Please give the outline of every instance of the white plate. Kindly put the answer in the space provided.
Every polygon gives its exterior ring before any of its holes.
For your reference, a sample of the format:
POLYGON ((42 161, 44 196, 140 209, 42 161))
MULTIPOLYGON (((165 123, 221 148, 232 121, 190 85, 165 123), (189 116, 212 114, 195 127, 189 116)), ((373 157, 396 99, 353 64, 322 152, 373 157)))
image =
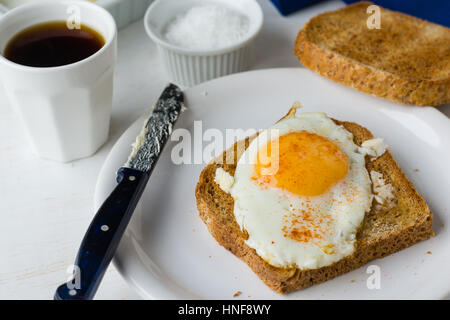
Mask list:
MULTIPOLYGON (((162 299, 193 298, 230 299, 236 291, 243 291, 237 299, 352 299, 443 298, 450 294, 450 214, 450 174, 448 170, 450 161, 450 120, 434 108, 403 106, 363 94, 326 80, 305 69, 262 70, 229 76, 196 86, 185 91, 188 109, 182 116, 176 127, 186 128, 193 134, 193 120, 203 120, 203 130, 210 128, 257 128, 267 127, 283 116, 294 101, 301 101, 304 111, 322 111, 338 119, 354 121, 368 127, 376 137, 384 137, 400 165, 426 199, 435 217, 433 226, 436 236, 393 255, 369 263, 379 266, 381 271, 381 289, 368 290, 366 283, 369 276, 366 272, 367 266, 313 287, 283 296, 269 290, 244 263, 216 243, 198 216, 195 202, 194 191, 200 172, 204 165, 174 165, 171 160, 171 151, 176 142, 168 143, 154 171, 113 261, 121 273, 144 298, 162 299)), ((97 209, 115 186, 115 172, 125 161, 130 151, 130 147, 142 125, 142 117, 126 131, 113 148, 101 171, 96 190, 95 203, 97 209)))

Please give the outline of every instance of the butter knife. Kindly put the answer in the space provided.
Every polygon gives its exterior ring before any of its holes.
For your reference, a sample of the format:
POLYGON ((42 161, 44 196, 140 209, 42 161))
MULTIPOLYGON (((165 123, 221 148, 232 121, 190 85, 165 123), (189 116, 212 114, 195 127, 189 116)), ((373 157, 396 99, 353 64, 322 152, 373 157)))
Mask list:
POLYGON ((125 165, 118 170, 117 175, 118 184, 99 209, 91 223, 83 239, 75 261, 73 279, 59 286, 54 295, 54 300, 89 300, 93 298, 108 266, 112 259, 127 226, 165 144, 171 134, 173 127, 184 107, 184 97, 180 88, 173 84, 169 84, 164 90, 156 103, 152 112, 132 147, 132 151, 125 165))

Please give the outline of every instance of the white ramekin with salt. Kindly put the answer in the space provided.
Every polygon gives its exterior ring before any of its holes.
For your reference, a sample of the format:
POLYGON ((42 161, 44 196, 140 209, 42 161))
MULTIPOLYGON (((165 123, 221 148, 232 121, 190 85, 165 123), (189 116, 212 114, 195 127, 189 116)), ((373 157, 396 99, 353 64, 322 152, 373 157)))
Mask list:
POLYGON ((172 81, 183 86, 191 86, 218 77, 248 69, 252 58, 253 40, 261 28, 263 17, 261 8, 255 0, 157 0, 148 9, 144 19, 146 30, 150 37, 156 44, 161 58, 172 81))

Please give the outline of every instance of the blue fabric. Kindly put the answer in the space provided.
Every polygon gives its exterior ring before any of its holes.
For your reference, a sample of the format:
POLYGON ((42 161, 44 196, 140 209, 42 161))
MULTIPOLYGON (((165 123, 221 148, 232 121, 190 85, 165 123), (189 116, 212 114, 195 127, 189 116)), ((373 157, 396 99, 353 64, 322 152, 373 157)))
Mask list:
POLYGON ((282 15, 287 15, 310 5, 314 3, 320 2, 322 0, 270 0, 282 15))
MULTIPOLYGON (((389 9, 406 13, 420 18, 426 20, 446 26, 450 28, 450 0, 370 0, 374 3, 389 9)), ((299 10, 314 3, 317 3, 323 0, 270 0, 277 8, 281 14, 286 15, 299 10)), ((348 4, 357 2, 360 0, 344 0, 344 2, 348 4)))
MULTIPOLYGON (((450 0, 373 0, 370 1, 382 7, 412 15, 425 20, 440 24, 445 26, 450 27, 450 0)), ((358 0, 344 0, 347 4, 358 2, 358 0)), ((292 0, 295 2, 297 0, 292 0)))

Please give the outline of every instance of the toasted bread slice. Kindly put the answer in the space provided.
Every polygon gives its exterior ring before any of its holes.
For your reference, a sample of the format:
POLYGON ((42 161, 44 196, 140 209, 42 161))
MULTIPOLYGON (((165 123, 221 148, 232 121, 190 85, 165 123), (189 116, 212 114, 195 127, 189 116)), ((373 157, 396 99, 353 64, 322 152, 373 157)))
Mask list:
POLYGON ((360 2, 335 11, 323 13, 314 17, 300 30, 295 45, 294 52, 302 64, 317 73, 331 80, 370 94, 404 104, 436 106, 450 102, 450 29, 404 14, 381 8, 380 29, 369 29, 366 22, 370 16, 366 10, 373 3, 367 2, 360 2))
MULTIPOLYGON (((433 235, 432 228, 433 216, 423 198, 401 170, 389 151, 372 161, 366 156, 366 167, 368 171, 374 170, 382 174, 384 179, 394 187, 396 200, 393 208, 386 210, 380 210, 374 203, 370 212, 366 214, 357 236, 354 253, 331 265, 317 269, 305 270, 294 268, 281 268, 270 265, 258 255, 254 249, 249 247, 244 243, 248 235, 243 233, 235 219, 234 212, 234 201, 230 194, 224 192, 214 181, 216 169, 220 167, 234 176, 237 162, 254 137, 245 138, 245 143, 238 142, 220 156, 205 167, 200 176, 196 189, 196 197, 199 214, 211 233, 218 243, 248 264, 267 286, 279 293, 286 293, 320 283, 357 268, 363 265, 372 259, 381 258, 410 246, 433 235)), ((355 144, 360 146, 363 141, 373 138, 371 132, 356 123, 335 121, 342 125, 353 134, 355 144)))

